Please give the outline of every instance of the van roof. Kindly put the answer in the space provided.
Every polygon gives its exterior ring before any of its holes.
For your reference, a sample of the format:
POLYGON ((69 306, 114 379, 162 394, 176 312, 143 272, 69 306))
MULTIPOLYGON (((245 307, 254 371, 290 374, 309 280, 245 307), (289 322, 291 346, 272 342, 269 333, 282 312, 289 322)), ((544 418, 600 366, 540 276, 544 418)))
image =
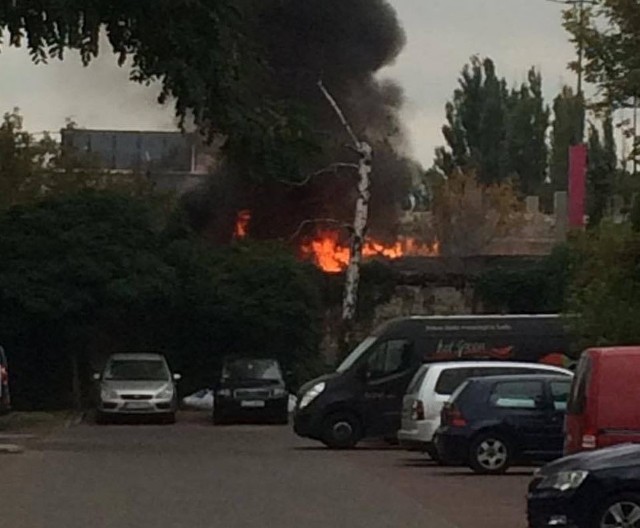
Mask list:
POLYGON ((111 360, 163 360, 165 359, 163 355, 158 353, 144 352, 142 353, 130 352, 128 353, 119 353, 113 354, 108 358, 111 360))
POLYGON ((498 381, 519 381, 530 380, 534 381, 551 379, 554 380, 567 381, 567 376, 552 373, 546 374, 541 374, 538 373, 534 374, 513 374, 477 377, 468 378, 470 382, 479 383, 490 383, 498 381))
POLYGON ((587 349, 587 353, 591 355, 595 355, 599 356, 603 355, 621 357, 627 357, 631 356, 640 355, 640 346, 622 346, 618 347, 605 347, 593 348, 587 349))
POLYGON ((477 361, 457 361, 435 362, 431 363, 427 362, 423 363, 423 368, 427 367, 432 368, 445 369, 450 368, 489 367, 498 367, 511 368, 516 367, 533 368, 552 371, 553 372, 570 372, 569 370, 561 367, 539 363, 507 361, 483 360, 477 361))

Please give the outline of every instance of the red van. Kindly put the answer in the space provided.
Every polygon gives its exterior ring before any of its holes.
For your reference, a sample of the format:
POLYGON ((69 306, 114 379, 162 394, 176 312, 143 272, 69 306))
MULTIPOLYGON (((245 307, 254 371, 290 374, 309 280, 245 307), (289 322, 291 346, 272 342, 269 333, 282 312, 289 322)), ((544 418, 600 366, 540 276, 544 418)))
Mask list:
POLYGON ((638 347, 625 347, 590 349, 583 353, 577 367, 568 402, 565 426, 565 455, 623 443, 640 443, 640 346, 638 347))

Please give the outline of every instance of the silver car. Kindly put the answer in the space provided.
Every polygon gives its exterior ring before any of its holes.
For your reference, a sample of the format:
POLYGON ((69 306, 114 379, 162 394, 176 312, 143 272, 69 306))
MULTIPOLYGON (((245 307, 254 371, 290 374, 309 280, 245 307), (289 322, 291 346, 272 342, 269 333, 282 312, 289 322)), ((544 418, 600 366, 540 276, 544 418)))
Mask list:
POLYGON ((169 423, 174 423, 177 406, 177 393, 175 384, 180 378, 179 374, 171 374, 169 367, 163 355, 152 353, 113 354, 107 362, 102 374, 94 374, 94 379, 100 382, 99 391, 99 401, 97 411, 97 422, 104 422, 117 415, 152 415, 157 416, 169 423))

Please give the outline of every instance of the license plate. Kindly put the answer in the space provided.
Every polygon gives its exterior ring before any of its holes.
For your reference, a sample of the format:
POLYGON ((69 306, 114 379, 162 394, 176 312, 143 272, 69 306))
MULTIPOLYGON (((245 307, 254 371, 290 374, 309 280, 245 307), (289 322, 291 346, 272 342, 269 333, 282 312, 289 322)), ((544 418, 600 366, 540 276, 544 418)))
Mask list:
POLYGON ((265 401, 259 400, 244 400, 246 401, 241 401, 241 407, 252 408, 261 408, 265 407, 265 401))
POLYGON ((147 409, 149 408, 149 404, 145 402, 128 402, 125 404, 125 408, 135 410, 143 409, 147 409))

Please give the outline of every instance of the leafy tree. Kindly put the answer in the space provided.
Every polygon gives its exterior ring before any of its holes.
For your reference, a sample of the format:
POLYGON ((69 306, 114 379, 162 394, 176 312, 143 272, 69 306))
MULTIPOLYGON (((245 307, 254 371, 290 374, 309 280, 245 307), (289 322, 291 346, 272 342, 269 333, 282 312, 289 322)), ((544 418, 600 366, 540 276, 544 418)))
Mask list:
POLYGON ((512 90, 507 100, 507 109, 504 154, 504 165, 506 174, 518 180, 520 192, 525 195, 538 195, 546 175, 548 160, 548 150, 546 137, 549 124, 550 112, 544 101, 542 90, 542 75, 533 68, 528 73, 528 83, 524 83, 517 89, 512 90))
POLYGON ((435 165, 445 174, 449 174, 456 168, 477 171, 480 182, 489 183, 501 181, 504 177, 500 165, 500 148, 504 140, 505 100, 507 96, 506 82, 496 77, 495 66, 492 60, 473 57, 470 63, 464 66, 459 81, 459 86, 454 93, 453 100, 446 105, 447 124, 443 126, 443 134, 449 148, 437 148, 435 165))
POLYGON ((4 258, 0 273, 0 340, 11 356, 16 405, 23 407, 59 407, 78 402, 89 393, 88 376, 112 352, 126 350, 155 350, 166 353, 173 365, 185 372, 184 389, 208 387, 223 354, 273 355, 302 376, 318 368, 317 339, 318 300, 314 271, 281 249, 240 246, 214 252, 174 221, 167 230, 165 213, 144 199, 114 193, 87 191, 76 195, 66 195, 12 208, 0 215, 0 253, 4 258))
MULTIPOLYGON (((581 12, 577 7, 564 12, 565 27, 572 35, 574 44, 583 48, 585 60, 584 68, 585 80, 598 85, 605 104, 615 107, 625 103, 631 97, 640 95, 640 20, 637 2, 630 0, 596 0, 595 5, 585 6, 581 12)), ((580 64, 572 63, 573 70, 578 70, 580 64)))
POLYGON ((552 125, 551 140, 550 176, 553 190, 558 191, 562 190, 566 191, 568 187, 569 153, 569 147, 581 143, 584 135, 584 119, 585 115, 583 98, 579 95, 575 95, 570 87, 565 86, 554 101, 553 109, 554 113, 554 120, 552 125))
POLYGON ((565 296, 568 289, 570 278, 570 266, 572 255, 568 245, 556 247, 552 254, 538 262, 529 264, 520 269, 510 268, 496 268, 488 271, 479 276, 475 282, 475 293, 485 309, 493 313, 559 313, 563 311, 565 306, 565 296))
POLYGON ((640 314, 640 282, 637 271, 640 258, 640 237, 627 225, 614 225, 605 222, 595 229, 589 230, 573 243, 575 254, 572 267, 572 279, 569 290, 567 312, 576 316, 571 318, 579 339, 579 348, 590 346, 636 344, 640 338, 640 333, 637 321, 640 314))
POLYGON ((545 177, 547 158, 546 134, 550 114, 543 101, 541 75, 533 67, 528 74, 528 80, 517 89, 508 90, 506 80, 497 76, 494 63, 489 58, 483 61, 474 56, 469 64, 464 67, 452 101, 446 105, 447 124, 442 128, 447 145, 436 150, 435 166, 445 175, 451 174, 456 168, 475 171, 480 182, 486 184, 500 183, 509 178, 518 180, 521 193, 526 194, 535 193, 545 177))
POLYGON ((117 174, 93 168, 95 164, 89 155, 77 152, 63 151, 62 146, 46 133, 38 140, 23 128, 23 119, 16 108, 13 112, 5 113, 3 120, 0 124, 0 210, 48 197, 77 192, 84 189, 108 189, 134 195, 150 195, 152 184, 140 174, 117 174))
POLYGON ((522 205, 511 183, 507 182, 488 186, 480 183, 473 172, 456 170, 436 189, 432 210, 435 229, 443 254, 461 256, 478 255, 496 238, 507 234, 520 225, 522 205))
POLYGON ((617 159, 611 114, 607 114, 603 122, 603 135, 602 139, 599 131, 594 125, 590 125, 588 142, 589 152, 589 163, 587 179, 587 210, 590 226, 598 225, 604 216, 607 208, 608 201, 612 194, 614 189, 617 166, 617 159))

